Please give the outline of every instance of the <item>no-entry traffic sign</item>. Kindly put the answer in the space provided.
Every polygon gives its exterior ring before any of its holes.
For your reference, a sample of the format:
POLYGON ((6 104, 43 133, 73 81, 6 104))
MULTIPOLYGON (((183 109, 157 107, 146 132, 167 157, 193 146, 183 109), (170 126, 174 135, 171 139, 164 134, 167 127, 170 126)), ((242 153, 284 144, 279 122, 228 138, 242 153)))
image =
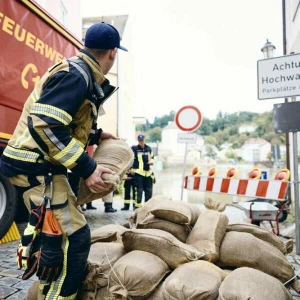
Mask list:
POLYGON ((193 106, 184 106, 177 112, 174 119, 175 123, 180 130, 187 132, 191 132, 195 130, 201 125, 202 121, 202 115, 200 111, 197 107, 193 106))

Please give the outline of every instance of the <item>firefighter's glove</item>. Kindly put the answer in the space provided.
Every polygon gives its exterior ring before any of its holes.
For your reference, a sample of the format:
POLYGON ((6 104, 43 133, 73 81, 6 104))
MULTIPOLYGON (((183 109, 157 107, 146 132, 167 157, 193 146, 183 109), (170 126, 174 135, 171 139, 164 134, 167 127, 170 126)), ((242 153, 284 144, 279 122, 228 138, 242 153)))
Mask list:
POLYGON ((22 277, 23 280, 29 279, 30 277, 36 273, 38 265, 39 257, 40 257, 41 237, 42 236, 38 235, 36 237, 30 246, 30 255, 28 259, 27 257, 27 268, 24 273, 22 277))
POLYGON ((60 228, 59 224, 52 210, 47 208, 44 219, 42 230, 42 244, 39 263, 37 273, 38 278, 43 281, 48 282, 56 281, 60 274, 62 270, 63 262, 62 239, 62 232, 60 228))
POLYGON ((17 251, 17 256, 16 261, 19 269, 25 270, 24 275, 23 273, 22 279, 27 279, 34 275, 37 269, 38 260, 39 256, 39 252, 41 244, 40 241, 40 230, 35 230, 34 225, 33 227, 29 222, 21 238, 21 244, 19 244, 17 251))
POLYGON ((53 281, 56 281, 60 274, 62 270, 63 264, 63 252, 61 247, 62 243, 62 235, 51 235, 42 233, 43 244, 41 250, 37 273, 37 277, 41 280, 49 283, 53 281))

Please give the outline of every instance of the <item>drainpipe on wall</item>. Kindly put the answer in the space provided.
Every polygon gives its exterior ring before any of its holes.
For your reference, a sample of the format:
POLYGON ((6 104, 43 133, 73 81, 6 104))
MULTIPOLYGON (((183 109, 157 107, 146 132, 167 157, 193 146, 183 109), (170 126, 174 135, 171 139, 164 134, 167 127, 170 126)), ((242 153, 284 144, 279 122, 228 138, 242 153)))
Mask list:
POLYGON ((121 125, 120 116, 120 65, 119 52, 117 55, 117 87, 119 87, 119 89, 117 91, 117 137, 120 137, 121 130, 120 129, 120 123, 121 125))
MULTIPOLYGON (((285 0, 282 0, 282 15, 283 41, 283 55, 286 55, 287 53, 287 49, 286 30, 286 5, 285 0)), ((290 167, 290 144, 289 140, 290 140, 288 131, 285 135, 286 145, 286 163, 287 169, 291 170, 290 167)), ((288 191, 288 199, 291 200, 291 188, 289 188, 288 191)), ((288 98, 285 98, 285 103, 289 102, 288 101, 288 98)))

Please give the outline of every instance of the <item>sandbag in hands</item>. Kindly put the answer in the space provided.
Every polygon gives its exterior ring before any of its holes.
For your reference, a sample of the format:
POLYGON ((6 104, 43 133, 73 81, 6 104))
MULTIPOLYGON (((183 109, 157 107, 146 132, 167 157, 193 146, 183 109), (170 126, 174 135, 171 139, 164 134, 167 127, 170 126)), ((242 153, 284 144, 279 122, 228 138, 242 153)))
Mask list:
POLYGON ((106 196, 113 191, 117 189, 122 179, 125 174, 131 167, 133 163, 134 157, 133 151, 125 141, 120 139, 106 139, 101 141, 101 142, 95 151, 93 159, 100 165, 109 169, 116 173, 114 174, 103 173, 101 177, 104 183, 112 186, 108 191, 104 191, 99 193, 93 193, 88 187, 83 179, 81 178, 80 182, 78 195, 77 200, 77 204, 81 205, 92 201, 96 199, 100 199, 106 196))

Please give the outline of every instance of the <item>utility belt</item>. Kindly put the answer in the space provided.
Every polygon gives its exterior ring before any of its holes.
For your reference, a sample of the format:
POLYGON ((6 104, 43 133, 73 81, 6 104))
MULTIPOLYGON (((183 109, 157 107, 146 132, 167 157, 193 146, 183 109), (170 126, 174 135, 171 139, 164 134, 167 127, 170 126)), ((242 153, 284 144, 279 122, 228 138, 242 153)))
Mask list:
POLYGON ((52 165, 49 169, 47 173, 49 173, 49 172, 53 174, 51 175, 60 175, 60 174, 68 176, 67 175, 67 168, 61 165, 52 165))
POLYGON ((14 177, 22 174, 28 176, 32 175, 35 176, 46 175, 51 172, 54 175, 58 175, 60 174, 67 175, 67 168, 62 165, 54 165, 49 162, 44 160, 42 161, 40 160, 36 162, 32 162, 19 160, 9 157, 3 154, 0 161, 0 167, 1 171, 5 176, 10 177, 14 177))

